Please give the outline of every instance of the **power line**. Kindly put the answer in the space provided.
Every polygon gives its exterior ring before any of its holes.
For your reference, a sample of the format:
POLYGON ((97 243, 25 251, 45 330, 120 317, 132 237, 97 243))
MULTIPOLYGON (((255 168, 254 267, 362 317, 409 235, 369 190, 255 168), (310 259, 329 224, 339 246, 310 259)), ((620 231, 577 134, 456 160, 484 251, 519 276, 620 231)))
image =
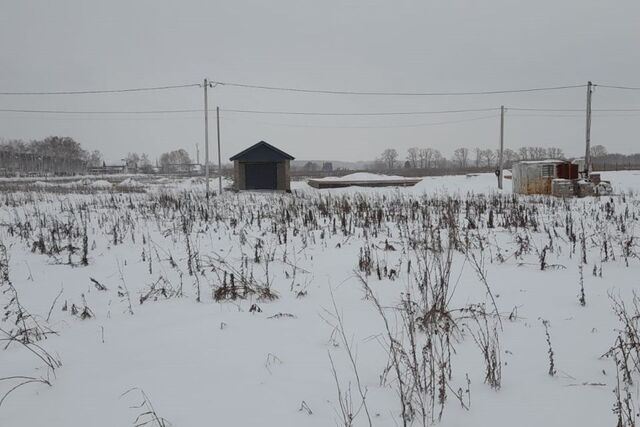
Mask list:
MULTIPOLYGON (((232 109, 221 109, 220 111, 228 113, 270 115, 313 116, 396 116, 442 114, 449 114, 479 112, 498 111, 500 107, 488 107, 486 108, 448 110, 413 111, 360 112, 328 112, 294 111, 260 110, 232 109)), ((11 113, 77 115, 126 115, 169 114, 202 113, 205 109, 178 109, 156 110, 74 110, 40 109, 0 108, 0 112, 11 113)), ((517 111, 546 112, 584 112, 585 108, 546 108, 524 107, 507 107, 506 110, 517 111)), ((603 108, 601 109, 593 109, 594 112, 640 112, 640 108, 603 108)))
POLYGON ((583 88, 585 84, 576 85, 541 87, 519 89, 501 90, 472 91, 466 92, 390 92, 368 91, 335 90, 310 89, 287 87, 269 86, 252 84, 216 81, 215 83, 222 86, 238 87, 242 88, 292 92, 340 95, 388 96, 454 96, 477 95, 486 95, 530 92, 549 91, 578 88, 583 88))
MULTIPOLYGON (((519 111, 532 111, 555 112, 585 112, 585 108, 532 108, 510 107, 506 107, 510 110, 519 111)), ((640 108, 603 108, 599 109, 592 109, 593 112, 635 112, 640 111, 640 108)))
POLYGON ((418 115, 437 114, 458 113, 479 112, 496 111, 500 108, 483 108, 471 109, 449 110, 417 111, 389 112, 315 112, 293 111, 276 111, 254 110, 226 109, 221 109, 222 112, 256 114, 273 115, 292 115, 315 116, 383 116, 406 115, 418 115))
POLYGON ((115 111, 114 110, 108 111, 104 111, 86 110, 82 111, 62 110, 42 110, 20 109, 0 109, 0 112, 21 113, 48 114, 80 114, 99 115, 122 114, 161 114, 184 113, 192 113, 203 112, 203 109, 192 109, 170 110, 159 110, 115 111))
MULTIPOLYGON (((220 111, 228 113, 268 115, 314 116, 396 116, 463 113, 478 112, 496 111, 500 108, 478 108, 476 109, 444 110, 421 111, 383 112, 320 112, 298 111, 281 111, 259 110, 227 109, 221 109, 220 111)), ((15 113, 38 114, 79 115, 83 114, 92 115, 109 115, 130 114, 134 115, 161 114, 202 113, 205 109, 187 109, 165 110, 109 110, 105 111, 87 110, 59 110, 0 108, 0 112, 15 113)))
POLYGON ((197 87, 201 85, 197 84, 168 85, 164 86, 145 87, 104 90, 85 90, 63 91, 33 92, 0 92, 0 95, 11 96, 29 96, 52 95, 75 95, 98 94, 121 93, 155 91, 176 89, 193 87, 197 87))
POLYGON ((538 108, 518 107, 505 107, 509 110, 516 111, 528 111, 551 112, 582 112, 586 109, 574 108, 538 108))
POLYGON ((604 88, 616 89, 625 90, 640 90, 640 87, 623 86, 617 85, 608 85, 598 84, 594 84, 595 87, 604 88))
MULTIPOLYGON (((222 109, 219 111, 230 113, 250 114, 273 115, 314 116, 391 116, 414 115, 445 114, 496 111, 500 109, 495 107, 493 108, 461 109, 457 110, 406 111, 384 112, 320 112, 298 111, 245 110, 241 109, 222 109)), ((105 111, 87 110, 55 110, 0 108, 0 112, 19 113, 48 114, 89 114, 93 115, 122 114, 163 114, 186 113, 202 113, 205 109, 186 109, 164 110, 109 110, 105 111)))
MULTIPOLYGON (((273 86, 231 82, 211 81, 215 85, 237 87, 241 88, 308 93, 343 95, 388 96, 452 96, 485 95, 547 91, 581 88, 585 86, 584 84, 527 88, 496 90, 437 92, 393 92, 371 91, 337 90, 312 89, 304 88, 273 86)), ((64 91, 27 91, 19 92, 1 91, 0 95, 7 96, 33 96, 56 95, 76 95, 122 93, 168 90, 195 87, 201 87, 199 83, 186 84, 113 89, 72 90, 64 91)), ((618 85, 596 84, 596 87, 625 90, 640 90, 640 87, 618 85)))
MULTIPOLYGON (((525 112, 523 113, 516 113, 511 115, 511 117, 539 117, 562 118, 583 118, 586 116, 583 114, 546 114, 542 112, 533 112, 529 113, 525 112)), ((638 115, 631 112, 628 114, 624 114, 608 113, 604 112, 593 115, 601 118, 606 117, 637 117, 638 115)), ((594 109, 593 113, 597 113, 594 109)))

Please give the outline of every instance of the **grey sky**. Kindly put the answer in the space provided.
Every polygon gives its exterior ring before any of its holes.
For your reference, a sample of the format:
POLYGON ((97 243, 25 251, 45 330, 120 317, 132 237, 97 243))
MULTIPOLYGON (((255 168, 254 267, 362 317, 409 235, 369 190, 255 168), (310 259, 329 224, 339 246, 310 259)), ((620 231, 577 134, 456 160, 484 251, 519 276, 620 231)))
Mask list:
MULTIPOLYGON (((640 86, 640 4, 637 0, 437 1, 321 1, 297 0, 261 1, 132 1, 2 0, 0 8, 0 91, 16 91, 104 89, 201 82, 204 76, 214 80, 279 86, 366 91, 467 91, 581 84, 589 80, 600 83, 640 86)), ((449 156, 455 147, 496 147, 499 117, 428 126, 414 126, 485 117, 494 113, 474 113, 400 117, 299 117, 222 114, 223 159, 264 138, 300 159, 372 159, 388 146, 403 152, 410 146, 432 146, 449 156)), ((147 152, 153 158, 166 150, 184 147, 194 154, 196 142, 202 147, 203 125, 200 113, 146 117, 116 116, 53 116, 0 113, 0 137, 35 139, 54 134, 72 136, 89 149, 100 149, 108 160, 117 160, 128 151, 147 152)), ((217 86, 211 93, 211 107, 240 109, 351 112, 433 110, 508 106, 521 107, 584 108, 585 92, 582 88, 555 92, 463 97, 369 97, 291 94, 217 86)), ((172 91, 137 94, 29 97, 0 96, 0 108, 91 110, 132 110, 202 108, 202 89, 190 88, 172 91)), ((508 111, 506 125, 506 145, 515 148, 524 145, 560 146, 569 155, 581 154, 584 144, 584 117, 575 113, 528 113, 508 111)), ((597 113, 593 119, 592 142, 608 146, 610 151, 638 152, 639 113, 597 113)), ((596 88, 593 109, 612 107, 640 108, 640 92, 596 88)), ((215 136, 215 120, 210 131, 215 136)))

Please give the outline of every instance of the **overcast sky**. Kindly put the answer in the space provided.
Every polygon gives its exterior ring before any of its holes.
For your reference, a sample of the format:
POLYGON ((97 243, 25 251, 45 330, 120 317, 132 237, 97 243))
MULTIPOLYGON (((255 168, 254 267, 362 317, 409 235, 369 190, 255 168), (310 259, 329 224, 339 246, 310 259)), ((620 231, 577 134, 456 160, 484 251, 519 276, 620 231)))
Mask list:
MULTIPOLYGON (((196 83, 206 77, 217 81, 335 90, 412 92, 475 91, 593 83, 640 86, 640 0, 547 0, 525 1, 508 0, 334 1, 327 0, 217 1, 207 0, 175 1, 0 0, 0 92, 105 89, 196 83)), ((223 112, 221 128, 223 159, 260 140, 266 140, 300 159, 372 159, 389 146, 403 153, 411 146, 434 147, 449 156, 455 147, 497 147, 499 123, 497 112, 409 116, 363 117, 327 117, 256 115, 223 112)), ((54 135, 72 136, 89 149, 98 149, 112 162, 131 151, 146 152, 153 158, 167 150, 185 148, 194 156, 197 143, 203 156, 204 126, 201 114, 130 116, 78 115, 64 116, 0 113, 0 137, 31 139, 54 135)), ((585 90, 581 88, 558 91, 484 96, 415 97, 383 97, 284 93, 219 86, 210 92, 210 108, 235 109, 337 112, 419 111, 495 107, 585 108, 585 90)), ((82 110, 202 109, 202 88, 188 88, 150 93, 28 97, 0 96, 0 108, 82 110)), ((583 153, 585 118, 579 113, 530 113, 508 110, 505 129, 507 148, 526 145, 559 146, 570 156, 583 153)), ((632 113, 593 113, 592 144, 603 144, 614 152, 639 152, 640 112, 632 113)), ((640 108, 640 91, 595 88, 593 108, 640 108)), ((215 113, 209 130, 215 143, 215 113)))

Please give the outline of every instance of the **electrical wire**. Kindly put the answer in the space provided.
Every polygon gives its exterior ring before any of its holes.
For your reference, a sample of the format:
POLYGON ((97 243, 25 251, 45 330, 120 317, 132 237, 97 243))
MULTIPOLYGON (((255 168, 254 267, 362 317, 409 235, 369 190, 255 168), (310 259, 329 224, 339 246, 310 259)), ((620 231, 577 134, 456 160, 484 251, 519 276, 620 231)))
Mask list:
MULTIPOLYGON (((391 116, 441 114, 498 111, 498 107, 492 108, 465 109, 457 110, 408 111, 396 112, 318 112, 296 111, 243 110, 239 109, 220 109, 221 112, 246 114, 277 115, 308 116, 391 116)), ((205 109, 187 109, 165 110, 126 110, 122 111, 114 110, 106 111, 84 110, 51 110, 29 109, 0 108, 0 112, 17 113, 50 114, 78 114, 103 115, 114 114, 163 114, 186 113, 203 113, 205 109)))
POLYGON ((198 87, 201 85, 196 83, 194 84, 170 85, 162 86, 130 88, 105 90, 85 90, 63 91, 33 92, 0 92, 0 95, 9 96, 29 96, 52 95, 75 95, 98 94, 123 93, 168 90, 193 87, 198 87))
MULTIPOLYGON (((501 109, 497 107, 485 108, 448 110, 414 111, 368 112, 324 112, 257 110, 233 109, 220 109, 221 112, 244 114, 271 115, 310 116, 397 116, 463 113, 497 111, 501 109)), ((203 113, 205 109, 181 109, 159 110, 63 110, 41 109, 0 108, 0 112, 11 113, 42 114, 58 114, 63 115, 67 114, 84 115, 125 115, 170 114, 197 113, 203 113)), ((506 106, 505 111, 542 112, 584 112, 585 108, 545 108, 511 107, 506 106)), ((640 108, 603 108, 601 109, 593 109, 592 112, 640 112, 640 108)))
POLYGON ((493 108, 463 109, 457 110, 444 110, 422 111, 385 112, 312 112, 290 111, 275 111, 253 110, 225 109, 221 109, 222 112, 255 114, 274 115, 292 115, 315 116, 383 116, 406 115, 419 115, 436 114, 459 113, 478 112, 497 111, 500 109, 495 107, 493 108))
POLYGON ((585 84, 574 85, 543 87, 504 90, 471 91, 467 92, 376 92, 341 90, 331 90, 311 89, 271 86, 240 83, 215 81, 217 85, 243 88, 304 93, 309 93, 339 95, 353 95, 376 96, 455 96, 478 95, 486 95, 529 92, 550 91, 585 87, 585 84))
MULTIPOLYGON (((310 89, 302 88, 260 85, 244 83, 215 81, 211 80, 214 87, 217 85, 253 89, 307 93, 343 95, 386 96, 453 96, 486 95, 562 90, 586 87, 584 84, 514 89, 448 92, 393 92, 371 91, 336 90, 310 89)), ((32 96, 55 95, 76 95, 122 93, 154 91, 196 87, 201 87, 200 83, 185 84, 117 89, 90 90, 48 91, 24 91, 20 92, 2 91, 0 95, 7 96, 32 96)), ((640 90, 640 87, 600 84, 593 84, 598 87, 625 90, 640 90)))
POLYGON ((611 85, 597 84, 594 86, 601 88, 619 89, 622 90, 640 90, 640 87, 621 86, 619 85, 611 85))
MULTIPOLYGON (((532 108, 510 107, 504 107, 508 110, 521 111, 533 111, 556 112, 586 112, 585 108, 575 108, 577 109, 569 108, 532 108)), ((592 109, 591 112, 635 112, 640 111, 640 108, 602 108, 598 109, 592 109)))
MULTIPOLYGON (((459 113, 497 111, 500 108, 480 108, 476 109, 446 110, 420 111, 386 112, 317 112, 295 111, 244 110, 240 109, 219 109, 222 112, 248 114, 279 115, 326 116, 383 116, 406 115, 444 114, 453 113, 459 113)), ((152 114, 193 113, 203 113, 205 109, 188 109, 166 110, 130 110, 120 111, 112 110, 108 111, 80 110, 50 110, 28 109, 0 108, 0 112, 23 113, 48 114, 152 114)))
MULTIPOLYGON (((569 117, 572 118, 577 118, 584 119, 586 115, 582 114, 553 114, 535 113, 537 112, 529 113, 526 112, 522 113, 516 113, 509 116, 512 117, 540 117, 563 118, 569 117)), ((639 115, 631 112, 628 114, 603 113, 595 112, 594 110, 594 116, 601 118, 610 117, 618 117, 622 118, 627 117, 636 117, 639 115)))
POLYGON ((204 112, 204 109, 193 109, 171 110, 160 110, 116 111, 113 110, 109 111, 100 111, 86 110, 82 111, 62 110, 42 110, 20 109, 0 109, 0 112, 19 113, 49 114, 77 114, 100 115, 123 114, 161 114, 184 113, 191 113, 204 112))

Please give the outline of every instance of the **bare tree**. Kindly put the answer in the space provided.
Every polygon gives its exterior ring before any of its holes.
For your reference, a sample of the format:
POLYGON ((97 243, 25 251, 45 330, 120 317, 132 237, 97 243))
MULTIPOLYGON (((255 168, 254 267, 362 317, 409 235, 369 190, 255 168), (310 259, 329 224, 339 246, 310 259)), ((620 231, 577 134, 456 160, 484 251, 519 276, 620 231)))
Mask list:
POLYGON ((142 173, 152 173, 153 171, 153 167, 151 162, 147 154, 143 152, 140 156, 139 166, 142 173))
POLYGON ((407 159, 410 163, 412 168, 417 168, 418 166, 418 162, 420 158, 420 152, 421 150, 417 147, 413 147, 408 149, 407 159))
POLYGON ((533 160, 542 160, 546 158, 547 158, 547 150, 543 147, 529 147, 528 149, 530 157, 533 160))
POLYGON ((101 152, 98 150, 93 150, 88 156, 88 165, 92 167, 99 167, 102 165, 103 159, 101 152))
POLYGON ((595 146, 591 146, 590 153, 592 157, 596 158, 600 158, 605 157, 608 153, 608 151, 605 146, 601 145, 593 145, 595 146))
POLYGON ((561 149, 557 147, 550 147, 549 149, 548 147, 546 154, 548 158, 555 159, 564 159, 565 157, 562 149, 561 149))
POLYGON ((477 146, 474 150, 475 154, 475 167, 478 168, 481 166, 482 160, 484 157, 484 151, 486 151, 478 147, 477 146))
POLYGON ((527 147, 520 147, 518 151, 520 160, 528 160, 530 159, 529 148, 527 147))
POLYGON ((124 161, 126 166, 129 170, 131 172, 137 172, 140 162, 140 157, 137 153, 131 152, 129 152, 125 158, 124 161))
POLYGON ((514 162, 518 160, 518 154, 513 150, 509 148, 505 148, 503 152, 503 161, 505 166, 511 166, 513 162, 514 162))
POLYGON ((180 149, 176 150, 162 154, 160 158, 160 164, 163 169, 167 169, 171 165, 189 164, 192 163, 191 159, 186 150, 180 149))
POLYGON ((432 149, 434 150, 431 150, 431 156, 428 161, 427 167, 431 167, 431 164, 433 164, 433 167, 437 167, 441 166, 442 163, 446 162, 446 160, 442 155, 440 151, 436 149, 432 149))
POLYGON ((486 150, 482 150, 482 157, 485 161, 486 162, 486 166, 488 167, 492 166, 492 165, 496 159, 496 153, 491 149, 484 149, 486 150))
POLYGON ((424 149, 419 149, 418 156, 420 168, 425 168, 427 163, 427 157, 428 153, 427 151, 431 149, 426 149, 422 148, 424 149))
POLYGON ((435 149, 429 148, 425 148, 420 150, 420 155, 421 167, 432 168, 430 167, 435 166, 434 163, 438 161, 441 156, 439 151, 435 149))
POLYGON ((460 147, 455 150, 453 154, 455 160, 461 168, 466 168, 468 163, 469 149, 465 147, 460 147))
POLYGON ((381 155, 381 158, 384 162, 388 169, 393 169, 395 165, 396 161, 398 157, 398 153, 396 149, 391 149, 387 148, 389 149, 385 149, 381 155))

